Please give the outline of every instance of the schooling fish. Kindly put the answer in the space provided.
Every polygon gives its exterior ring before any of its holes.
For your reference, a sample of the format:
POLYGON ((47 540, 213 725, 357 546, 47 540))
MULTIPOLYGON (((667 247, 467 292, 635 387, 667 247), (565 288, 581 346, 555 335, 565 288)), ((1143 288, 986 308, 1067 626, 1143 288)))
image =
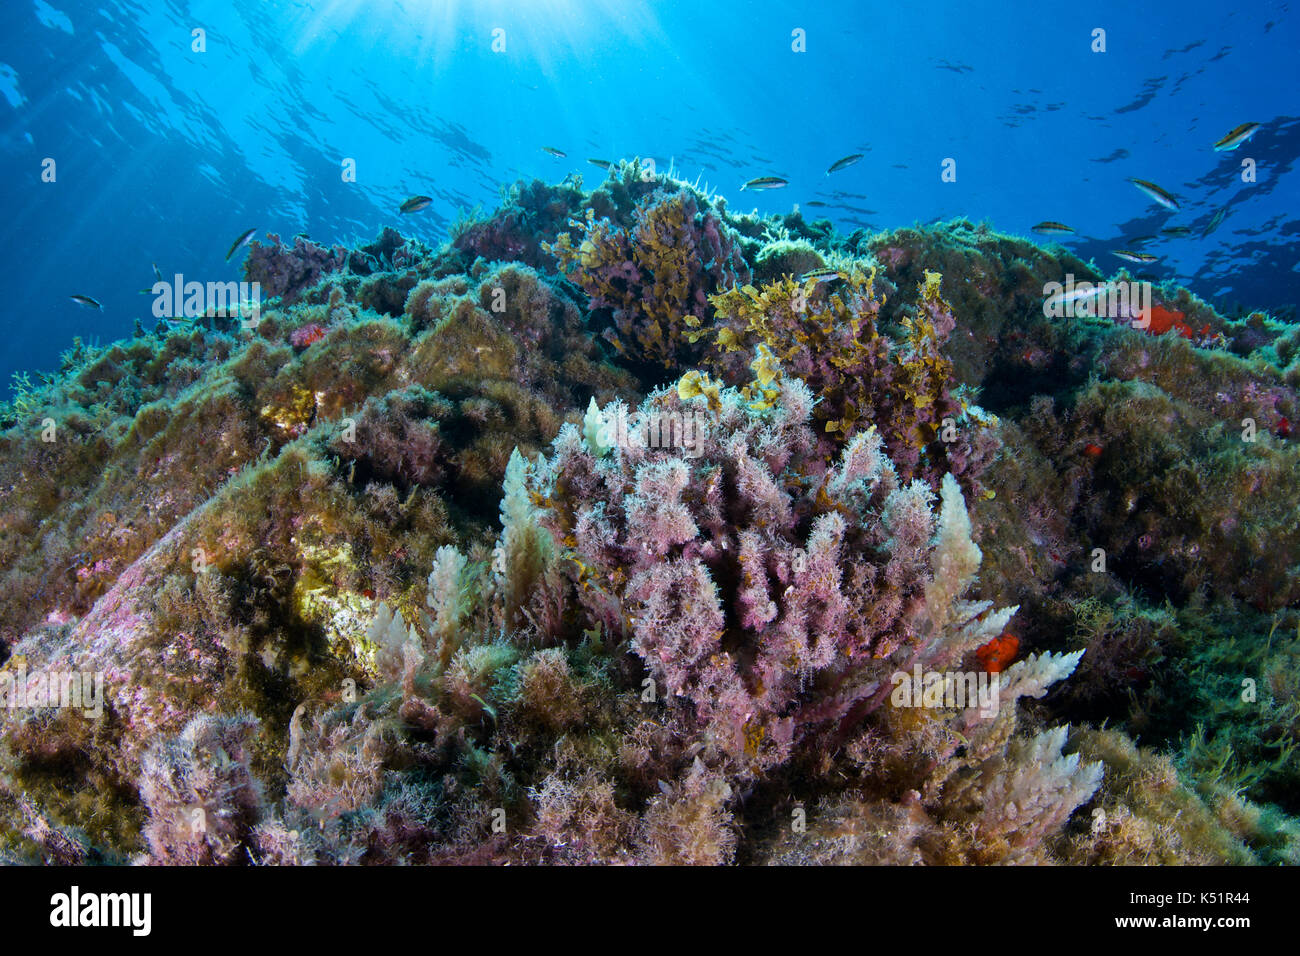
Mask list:
POLYGON ((819 208, 823 208, 828 206, 828 204, 822 201, 817 200, 813 200, 806 203, 807 206, 819 208))
POLYGON ((603 169, 608 170, 613 166, 612 162, 600 159, 590 158, 586 161, 603 169))
POLYGON ((562 159, 567 158, 567 154, 559 149, 547 146, 541 147, 541 150, 556 158, 562 159))
POLYGON ((84 307, 94 309, 102 309, 101 304, 93 298, 83 295, 73 295, 69 297, 75 302, 84 307))
POLYGON ((1214 151, 1229 151, 1234 150, 1252 137, 1255 132, 1262 126, 1258 123, 1244 123, 1235 128, 1214 144, 1214 151))
POLYGON ((1071 234, 1075 232, 1074 229, 1062 223, 1050 220, 1041 222, 1033 227, 1032 231, 1043 235, 1071 234))
POLYGON ((1156 202, 1165 207, 1175 211, 1180 209, 1179 204, 1171 194, 1157 185, 1145 180, 1129 177, 1129 181, 1156 202))
POLYGON ((433 201, 432 197, 421 195, 414 195, 403 202, 399 208, 400 214, 407 214, 420 211, 431 205, 433 201))
POLYGON ((739 190, 743 191, 745 188, 760 190, 765 190, 779 188, 788 185, 788 181, 784 178, 773 176, 766 176, 753 179, 742 185, 739 190))
POLYGON ((827 169, 826 176, 844 169, 856 163, 864 158, 864 154, 851 154, 836 161, 827 169))
POLYGON ((240 236, 232 245, 225 258, 227 263, 238 249, 247 243, 253 236, 256 231, 256 227, 249 229, 240 236))
POLYGON ((160 271, 155 262, 151 264, 157 281, 164 281, 160 271))
POLYGON ((1184 226, 1175 226, 1166 228, 1161 230, 1162 235, 1173 237, 1180 237, 1190 235, 1192 230, 1188 227, 1184 226))
POLYGON ((1144 245, 1157 239, 1157 237, 1153 235, 1143 235, 1128 240, 1130 245, 1144 245))
POLYGON ((1158 261, 1160 257, 1149 253, 1137 252, 1126 250, 1113 250, 1112 254, 1120 258, 1136 263, 1148 263, 1158 261))

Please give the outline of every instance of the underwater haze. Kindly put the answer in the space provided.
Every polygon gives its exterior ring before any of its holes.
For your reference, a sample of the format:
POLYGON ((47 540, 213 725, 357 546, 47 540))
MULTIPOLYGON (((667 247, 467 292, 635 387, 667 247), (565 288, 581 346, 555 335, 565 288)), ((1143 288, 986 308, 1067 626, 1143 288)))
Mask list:
POLYGON ((0 353, 0 373, 53 368, 74 335, 102 341, 130 332, 134 318, 147 320, 152 268, 215 280, 237 277, 237 265, 222 262, 231 241, 251 226, 287 237, 303 231, 325 245, 372 237, 386 224, 428 241, 443 240, 458 215, 497 204, 502 186, 521 178, 600 177, 587 158, 648 157, 724 194, 735 209, 818 211, 845 232, 964 217, 1024 236, 1042 220, 1063 221, 1078 232, 1065 245, 1110 270, 1127 239, 1185 224, 1192 234, 1163 240, 1151 275, 1175 279, 1222 309, 1293 309, 1300 277, 1298 44, 1300 24, 1291 3, 1274 0, 1245 7, 1209 2, 975 4, 939 0, 924 6, 855 2, 616 2, 612 0, 331 0, 327 2, 93 3, 9 0, 0 52, 0 169, 6 195, 2 240, 12 259, 1 290, 10 322, 0 353), (1180 212, 1165 211, 1133 188, 1128 177, 1156 182, 1180 198, 1180 212), (1213 143, 1247 120, 1263 125, 1246 149, 1215 153, 1213 143), (418 221, 401 222, 396 206, 413 192, 435 199, 418 221), (785 189, 742 196, 739 185, 761 174, 789 179, 785 189), (856 166, 828 178, 829 163, 854 152, 865 154, 856 166), (71 296, 88 294, 104 307, 88 316, 71 296), (1240 179, 1245 156, 1256 161, 1255 182, 1240 179), (355 159, 356 182, 342 181, 341 163, 355 159), (955 159, 955 181, 941 181, 941 162, 955 159), (57 181, 41 180, 46 158, 57 162, 57 181), (1200 236, 1219 210, 1227 215, 1213 235, 1200 236), (1105 52, 1093 52, 1095 29, 1105 30, 1105 52), (205 50, 195 53, 195 29, 205 30, 205 50))

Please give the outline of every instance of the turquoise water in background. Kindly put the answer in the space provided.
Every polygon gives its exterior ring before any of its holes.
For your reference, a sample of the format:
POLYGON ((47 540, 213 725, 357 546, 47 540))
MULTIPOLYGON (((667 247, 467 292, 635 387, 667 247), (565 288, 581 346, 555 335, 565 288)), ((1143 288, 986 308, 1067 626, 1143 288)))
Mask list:
POLYGON ((0 185, 4 198, 0 380, 19 370, 52 369, 74 336, 102 341, 128 335, 137 317, 150 329, 152 267, 202 281, 239 278, 238 260, 223 261, 233 239, 251 227, 285 237, 304 231, 321 244, 368 240, 387 225, 436 244, 460 214, 497 205, 502 187, 520 178, 580 176, 592 187, 604 174, 585 160, 646 157, 724 195, 732 209, 783 213, 798 203, 808 219, 829 217, 843 233, 963 216, 1023 236, 1041 219, 1061 220, 1080 232, 1062 243, 1109 272, 1123 264, 1108 252, 1168 226, 1188 225, 1193 235, 1141 247, 1162 256, 1152 275, 1175 279, 1221 308, 1294 309, 1300 280, 1300 65, 1300 11, 1293 2, 1013 3, 637 2, 633 0, 225 0, 185 4, 3 0, 5 27, 0 43, 0 185), (1181 212, 1164 211, 1125 180, 1153 180, 1180 198, 1181 212), (1211 149, 1223 133, 1250 120, 1264 125, 1251 141, 1232 153, 1211 149), (737 191, 742 182, 763 174, 785 177, 790 186, 768 192, 737 191), (435 198, 421 214, 400 216, 397 205, 414 192, 435 198), (828 177, 832 161, 863 152, 863 161, 828 177), (89 311, 68 300, 74 293, 95 297, 104 309, 89 311), (1257 182, 1241 182, 1241 160, 1255 159, 1257 182), (956 182, 942 182, 941 163, 956 160, 956 182), (56 182, 41 182, 46 158, 56 161, 56 182), (1105 29, 1106 52, 1092 52, 1095 29, 1105 29), (1203 239, 1200 234, 1220 209, 1224 224, 1203 239), (194 29, 205 30, 205 52, 192 50, 194 29), (341 176, 345 159, 355 160, 356 183, 341 176))

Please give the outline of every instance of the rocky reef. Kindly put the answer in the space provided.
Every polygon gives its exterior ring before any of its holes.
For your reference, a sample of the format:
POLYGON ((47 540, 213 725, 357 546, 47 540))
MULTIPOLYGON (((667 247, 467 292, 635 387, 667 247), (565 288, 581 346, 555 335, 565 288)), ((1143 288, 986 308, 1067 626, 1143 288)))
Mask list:
POLYGON ((733 214, 721 198, 627 160, 590 191, 579 179, 515 185, 492 215, 460 224, 437 250, 388 230, 357 250, 271 236, 250 246, 244 272, 269 295, 252 330, 216 314, 94 348, 76 341, 56 374, 20 386, 0 417, 0 861, 175 864, 596 863, 856 864, 1300 862, 1300 454, 1290 432, 1300 410, 1300 328, 1259 313, 1224 317, 1183 288, 1156 286, 1146 322, 1045 310, 1049 283, 1132 278, 967 221, 842 237, 825 221, 733 214))

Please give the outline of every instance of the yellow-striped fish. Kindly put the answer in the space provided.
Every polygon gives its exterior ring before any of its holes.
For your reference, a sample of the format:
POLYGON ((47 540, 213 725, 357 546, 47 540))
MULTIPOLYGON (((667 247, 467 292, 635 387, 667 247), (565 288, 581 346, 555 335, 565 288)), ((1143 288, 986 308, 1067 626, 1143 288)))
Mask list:
POLYGON ((415 195, 404 201, 399 208, 400 214, 407 214, 417 212, 426 208, 433 202, 432 197, 421 195, 415 195))
POLYGON ((840 171, 856 163, 864 158, 864 154, 851 154, 836 161, 829 167, 826 173, 828 176, 833 173, 840 171))
POLYGON ((1041 222, 1033 227, 1032 231, 1043 235, 1071 234, 1075 232, 1074 229, 1062 223, 1050 220, 1041 222))
POLYGON ((224 260, 229 261, 237 250, 251 240, 256 231, 256 226, 249 229, 234 241, 227 254, 224 260))
POLYGON ((1227 208, 1223 207, 1216 211, 1211 218, 1202 233, 1200 238, 1205 238, 1219 227, 1226 218, 1227 214, 1227 208))
POLYGON ((1214 151, 1229 151, 1234 150, 1252 137, 1257 130, 1262 127, 1260 123, 1245 123, 1236 127, 1214 144, 1214 151))
POLYGON ((1148 263, 1158 261, 1160 257, 1153 254, 1126 250, 1113 250, 1112 254, 1120 258, 1136 263, 1148 263))
POLYGON ((788 185, 788 181, 784 178, 773 176, 766 176, 753 179, 740 186, 740 190, 751 189, 763 190, 779 188, 788 185))
POLYGON ((1145 180, 1129 177, 1129 181, 1160 205, 1175 211, 1179 210, 1180 206, 1174 197, 1168 192, 1154 183, 1145 180))

